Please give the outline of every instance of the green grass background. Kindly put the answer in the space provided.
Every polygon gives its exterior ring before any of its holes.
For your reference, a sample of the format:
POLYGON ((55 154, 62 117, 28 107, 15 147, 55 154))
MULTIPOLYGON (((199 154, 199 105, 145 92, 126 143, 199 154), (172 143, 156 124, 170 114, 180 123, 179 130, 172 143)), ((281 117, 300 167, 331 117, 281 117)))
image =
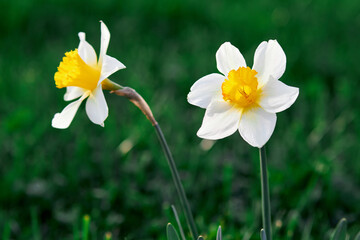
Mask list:
POLYGON ((53 76, 65 52, 75 49, 78 44, 78 32, 85 31, 88 39, 98 53, 100 41, 100 19, 106 23, 111 33, 108 54, 122 61, 127 67, 113 75, 111 79, 119 84, 135 88, 149 103, 168 140, 190 201, 199 230, 210 239, 214 239, 218 224, 222 225, 224 239, 258 239, 261 226, 260 191, 258 150, 247 145, 238 134, 216 142, 210 149, 204 149, 196 134, 205 111, 187 103, 186 96, 192 84, 202 76, 216 71, 215 52, 223 42, 229 41, 239 48, 251 67, 254 52, 260 41, 277 38, 287 56, 287 69, 281 80, 289 85, 300 87, 300 96, 289 110, 279 114, 276 129, 267 146, 273 219, 275 239, 328 239, 329 231, 342 216, 348 218, 351 236, 360 230, 360 102, 359 85, 360 2, 352 0, 256 1, 223 1, 159 0, 151 1, 79 0, 23 0, 6 1, 0 0, 0 234, 11 234, 11 239, 76 239, 83 215, 89 214, 92 219, 90 230, 91 239, 102 239, 105 232, 110 231, 115 239, 164 239, 167 221, 175 222, 169 205, 175 204, 180 213, 180 208, 167 164, 151 125, 138 109, 125 99, 105 93, 110 113, 105 123, 105 128, 92 124, 85 114, 84 103, 68 130, 53 129, 50 124, 54 114, 62 110, 67 104, 62 99, 65 90, 55 88, 53 76), (118 147, 126 140, 134 146, 127 152, 118 147))

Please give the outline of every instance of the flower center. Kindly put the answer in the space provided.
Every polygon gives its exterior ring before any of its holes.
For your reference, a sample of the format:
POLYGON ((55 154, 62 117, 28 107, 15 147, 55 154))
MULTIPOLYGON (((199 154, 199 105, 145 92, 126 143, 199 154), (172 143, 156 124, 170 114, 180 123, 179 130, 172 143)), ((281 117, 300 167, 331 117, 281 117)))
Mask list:
POLYGON ((257 72, 248 67, 240 67, 236 70, 231 70, 228 75, 228 78, 223 82, 222 87, 222 91, 223 99, 228 102, 235 105, 239 108, 245 108, 250 107, 257 104, 261 91, 258 87, 258 82, 256 76, 257 72))
POLYGON ((83 88, 89 90, 94 90, 97 86, 100 76, 100 69, 92 67, 86 64, 81 58, 78 53, 77 49, 73 50, 75 51, 66 52, 62 62, 60 64, 56 73, 54 77, 57 88, 62 88, 70 86, 74 86, 83 88))

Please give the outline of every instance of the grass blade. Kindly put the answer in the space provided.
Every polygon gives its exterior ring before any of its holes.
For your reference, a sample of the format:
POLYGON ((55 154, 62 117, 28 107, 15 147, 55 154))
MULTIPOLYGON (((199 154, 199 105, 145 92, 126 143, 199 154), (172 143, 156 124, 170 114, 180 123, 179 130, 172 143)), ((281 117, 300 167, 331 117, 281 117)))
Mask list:
POLYGON ((345 218, 342 218, 337 225, 332 235, 331 240, 346 240, 347 222, 345 218))
POLYGON ((180 240, 178 234, 173 226, 169 223, 167 226, 167 239, 170 240, 180 240))
POLYGON ((260 234, 261 240, 267 240, 266 235, 264 229, 261 229, 260 234))
POLYGON ((306 222, 301 238, 301 240, 309 240, 313 239, 311 237, 311 232, 313 225, 314 222, 312 218, 306 222))
POLYGON ((360 240, 360 230, 356 236, 355 236, 354 240, 360 240))
POLYGON ((186 240, 183 229, 180 222, 176 209, 174 205, 171 205, 172 210, 174 214, 175 218, 179 228, 181 237, 182 237, 182 240, 186 240))
POLYGON ((217 232, 217 236, 216 240, 222 240, 222 236, 221 227, 220 225, 217 232))
POLYGON ((85 215, 83 218, 82 236, 82 240, 88 240, 89 233, 90 217, 89 215, 85 215))

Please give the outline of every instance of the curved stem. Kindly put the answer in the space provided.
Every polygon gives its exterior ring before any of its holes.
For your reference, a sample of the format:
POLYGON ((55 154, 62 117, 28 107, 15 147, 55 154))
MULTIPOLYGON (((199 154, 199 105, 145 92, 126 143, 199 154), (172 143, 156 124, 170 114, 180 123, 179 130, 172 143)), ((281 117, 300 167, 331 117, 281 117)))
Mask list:
POLYGON ((183 187, 172 155, 165 138, 159 125, 155 119, 150 108, 146 102, 141 95, 137 93, 134 89, 127 87, 123 87, 120 89, 111 91, 111 93, 114 93, 120 96, 123 96, 127 98, 135 105, 139 108, 155 128, 156 132, 162 148, 165 154, 172 176, 180 201, 183 210, 191 233, 193 237, 193 239, 197 239, 198 234, 194 219, 191 210, 190 206, 188 201, 183 187))
POLYGON ((262 204, 262 217, 263 227, 265 231, 267 240, 272 240, 271 235, 271 212, 270 203, 269 188, 267 170, 267 161, 265 147, 263 147, 259 149, 260 159, 261 179, 262 204))
POLYGON ((157 122, 154 126, 160 142, 163 149, 168 162, 169 167, 171 171, 173 180, 178 194, 179 196, 182 207, 185 213, 186 219, 190 229, 192 235, 195 240, 198 235, 198 233, 196 227, 188 201, 184 190, 180 180, 179 174, 178 172, 174 161, 170 150, 167 144, 166 140, 158 123, 157 122))

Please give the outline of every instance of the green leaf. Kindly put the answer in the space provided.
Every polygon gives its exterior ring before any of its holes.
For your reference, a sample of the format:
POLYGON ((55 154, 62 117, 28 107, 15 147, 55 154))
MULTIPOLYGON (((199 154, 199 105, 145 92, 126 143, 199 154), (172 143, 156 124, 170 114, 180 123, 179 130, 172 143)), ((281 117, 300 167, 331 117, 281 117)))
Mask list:
POLYGON ((266 235, 264 229, 261 229, 260 234, 261 240, 267 240, 266 237, 266 235))
POLYGON ((222 240, 222 236, 221 227, 220 225, 217 232, 217 236, 216 240, 222 240))
POLYGON ((173 226, 169 223, 168 222, 167 229, 167 239, 170 240, 180 240, 178 234, 173 226))
POLYGON ((356 236, 355 236, 354 240, 360 240, 360 230, 356 236))
POLYGON ((342 218, 337 225, 332 235, 331 240, 346 240, 347 222, 345 218, 342 218))

